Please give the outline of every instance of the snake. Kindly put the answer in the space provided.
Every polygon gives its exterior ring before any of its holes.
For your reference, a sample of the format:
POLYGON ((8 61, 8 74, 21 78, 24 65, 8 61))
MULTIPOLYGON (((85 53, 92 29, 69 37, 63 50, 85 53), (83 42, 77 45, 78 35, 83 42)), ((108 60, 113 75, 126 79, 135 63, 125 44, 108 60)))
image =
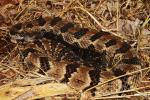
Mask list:
MULTIPOLYGON (((22 23, 18 23, 12 26, 9 31, 9 35, 12 43, 20 45, 19 54, 19 58, 23 66, 38 66, 38 73, 45 75, 46 74, 61 83, 65 83, 76 90, 83 91, 90 90, 92 96, 94 96, 97 90, 96 88, 91 88, 97 85, 101 82, 104 76, 110 78, 112 77, 117 77, 125 74, 131 71, 136 69, 136 70, 141 68, 141 62, 139 57, 135 48, 134 48, 128 43, 124 40, 106 31, 100 30, 90 29, 92 28, 81 27, 76 23, 68 21, 60 17, 56 16, 49 16, 45 17, 41 16, 40 17, 31 21, 24 22, 22 23), (110 73, 108 74, 105 75, 105 73, 110 73)), ((128 76, 119 78, 121 86, 118 91, 129 90, 132 86, 128 83, 129 78, 128 76)))

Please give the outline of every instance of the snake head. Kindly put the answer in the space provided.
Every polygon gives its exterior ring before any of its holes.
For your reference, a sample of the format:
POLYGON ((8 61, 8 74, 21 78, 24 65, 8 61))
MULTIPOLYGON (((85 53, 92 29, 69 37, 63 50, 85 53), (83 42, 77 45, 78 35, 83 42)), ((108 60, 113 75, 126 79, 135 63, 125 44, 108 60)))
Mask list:
POLYGON ((29 22, 22 23, 18 23, 12 26, 10 29, 9 35, 10 35, 12 42, 16 42, 15 43, 19 41, 26 42, 32 42, 36 39, 42 38, 43 35, 46 31, 45 30, 40 27, 42 27, 46 24, 46 20, 41 16, 40 17, 36 19, 29 22))
POLYGON ((30 32, 23 29, 21 29, 21 25, 23 25, 19 23, 19 24, 14 25, 10 30, 9 34, 11 38, 11 42, 15 43, 22 42, 26 43, 30 42, 34 42, 35 40, 43 38, 43 37, 46 32, 46 30, 42 29, 43 30, 39 30, 35 31, 37 30, 33 31, 31 28, 32 32, 31 30, 30 32))

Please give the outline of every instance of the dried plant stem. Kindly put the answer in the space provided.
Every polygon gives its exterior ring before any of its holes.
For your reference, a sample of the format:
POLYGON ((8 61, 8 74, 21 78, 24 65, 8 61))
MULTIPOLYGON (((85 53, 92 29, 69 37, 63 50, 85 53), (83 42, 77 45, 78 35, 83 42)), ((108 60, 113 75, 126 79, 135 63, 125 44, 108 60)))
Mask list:
POLYGON ((144 71, 150 69, 150 67, 149 67, 139 70, 129 73, 122 75, 118 77, 116 77, 112 79, 109 80, 97 85, 90 88, 85 91, 86 92, 98 86, 101 86, 107 83, 118 79, 122 77, 129 76, 134 75, 132 74, 141 73, 139 72, 144 71))

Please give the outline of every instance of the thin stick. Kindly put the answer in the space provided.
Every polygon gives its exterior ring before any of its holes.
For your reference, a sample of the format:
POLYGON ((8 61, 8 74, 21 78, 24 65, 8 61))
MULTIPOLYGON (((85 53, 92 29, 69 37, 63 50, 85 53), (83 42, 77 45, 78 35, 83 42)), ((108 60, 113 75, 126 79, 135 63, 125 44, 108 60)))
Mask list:
POLYGON ((139 70, 129 73, 125 74, 126 75, 122 75, 118 77, 116 77, 114 78, 109 80, 97 85, 90 88, 84 91, 85 92, 90 91, 92 89, 98 87, 96 86, 101 86, 107 83, 118 79, 122 77, 129 76, 131 76, 132 75, 140 72, 143 71, 150 69, 150 67, 149 67, 139 70))
POLYGON ((124 93, 136 91, 148 88, 150 88, 150 84, 149 86, 147 86, 136 88, 130 90, 126 90, 119 92, 114 92, 109 94, 103 95, 102 96, 104 97, 117 94, 122 93, 124 93))
MULTIPOLYGON (((98 99, 97 100, 112 99, 116 99, 123 98, 128 98, 128 99, 132 97, 143 96, 143 94, 133 94, 135 95, 130 95, 120 96, 116 96, 106 97, 94 98, 94 100, 98 99)), ((150 96, 150 92, 145 92, 147 93, 144 93, 145 98, 147 95, 147 97, 150 96)))

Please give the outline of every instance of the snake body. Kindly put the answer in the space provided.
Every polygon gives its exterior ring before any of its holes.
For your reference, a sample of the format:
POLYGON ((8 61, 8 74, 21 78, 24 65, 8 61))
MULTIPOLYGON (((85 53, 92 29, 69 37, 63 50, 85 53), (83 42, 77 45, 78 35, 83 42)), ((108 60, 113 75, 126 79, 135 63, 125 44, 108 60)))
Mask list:
MULTIPOLYGON (((21 50, 21 57, 20 55, 21 60, 25 66, 40 66, 38 72, 45 75, 45 71, 51 77, 62 83, 66 83, 70 86, 75 89, 84 91, 90 88, 99 84, 101 80, 102 75, 101 74, 108 71, 109 68, 112 75, 116 77, 125 74, 131 70, 140 68, 141 64, 140 60, 137 55, 135 49, 131 47, 128 43, 121 39, 115 36, 108 32, 103 31, 99 31, 88 28, 80 28, 78 24, 66 21, 59 17, 42 17, 42 16, 37 19, 27 22, 23 23, 19 23, 12 26, 9 33, 12 41, 15 43, 19 43, 24 46, 21 50)), ((123 77, 125 78, 120 78, 122 86, 119 90, 125 90, 131 87, 128 82, 128 77, 123 77)), ((91 89, 92 95, 96 95, 94 93, 97 89, 91 89)))

